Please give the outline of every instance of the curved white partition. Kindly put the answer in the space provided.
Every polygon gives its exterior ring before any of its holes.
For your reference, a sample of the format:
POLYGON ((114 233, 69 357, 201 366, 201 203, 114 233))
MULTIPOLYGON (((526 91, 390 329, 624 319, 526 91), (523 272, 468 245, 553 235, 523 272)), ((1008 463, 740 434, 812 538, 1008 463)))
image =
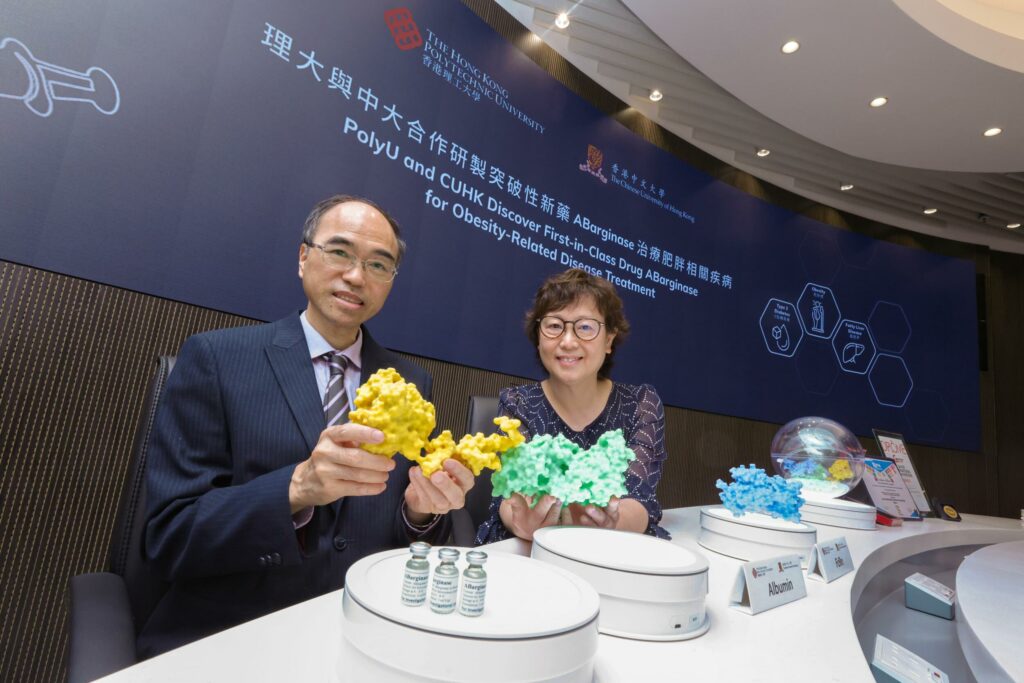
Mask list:
POLYGON ((957 628, 962 649, 972 671, 979 681, 996 683, 1024 681, 1024 560, 1024 540, 988 546, 977 551, 966 558, 956 573, 956 587, 959 606, 957 628))

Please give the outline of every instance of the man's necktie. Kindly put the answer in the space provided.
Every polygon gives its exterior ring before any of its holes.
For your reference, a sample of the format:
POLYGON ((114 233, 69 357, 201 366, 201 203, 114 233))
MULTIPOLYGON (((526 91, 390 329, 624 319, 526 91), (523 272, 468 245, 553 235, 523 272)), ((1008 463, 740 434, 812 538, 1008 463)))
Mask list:
POLYGON ((344 375, 348 362, 347 358, 339 352, 329 352, 323 356, 328 363, 330 370, 330 375, 323 403, 327 427, 341 423, 348 410, 348 401, 346 392, 344 375))

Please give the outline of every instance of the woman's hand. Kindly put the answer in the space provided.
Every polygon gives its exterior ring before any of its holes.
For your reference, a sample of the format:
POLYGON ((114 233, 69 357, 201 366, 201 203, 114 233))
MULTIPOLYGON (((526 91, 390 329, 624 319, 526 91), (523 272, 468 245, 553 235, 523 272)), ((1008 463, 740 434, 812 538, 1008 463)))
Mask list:
POLYGON ((583 506, 578 504, 569 505, 573 523, 582 526, 616 529, 619 522, 619 498, 612 497, 606 507, 599 507, 592 505, 583 506))
POLYGON ((529 500, 519 493, 514 493, 511 498, 502 501, 500 508, 500 516, 506 528, 520 538, 532 542, 534 532, 540 528, 557 525, 561 509, 561 502, 553 496, 545 495, 531 508, 529 500))

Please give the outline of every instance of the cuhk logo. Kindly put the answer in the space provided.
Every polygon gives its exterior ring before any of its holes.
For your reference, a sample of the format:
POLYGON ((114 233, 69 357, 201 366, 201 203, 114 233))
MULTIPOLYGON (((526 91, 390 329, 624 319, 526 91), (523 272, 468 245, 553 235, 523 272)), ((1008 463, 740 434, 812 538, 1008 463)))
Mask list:
POLYGON ((593 145, 588 145, 587 156, 586 162, 579 165, 579 170, 586 172, 601 180, 601 182, 606 184, 608 180, 603 174, 602 166, 603 164, 603 153, 600 149, 593 145))
POLYGON ((410 11, 406 8, 395 8, 384 12, 384 19, 398 48, 402 50, 410 50, 419 47, 423 44, 423 40, 410 11))

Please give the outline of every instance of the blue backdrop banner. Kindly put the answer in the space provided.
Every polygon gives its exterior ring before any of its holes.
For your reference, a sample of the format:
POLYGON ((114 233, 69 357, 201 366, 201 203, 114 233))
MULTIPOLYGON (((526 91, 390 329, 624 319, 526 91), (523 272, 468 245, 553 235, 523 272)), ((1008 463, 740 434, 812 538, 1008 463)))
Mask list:
POLYGON ((573 265, 612 280, 623 296, 634 332, 617 356, 616 379, 654 384, 669 405, 776 422, 814 413, 830 417, 865 435, 874 427, 903 433, 912 441, 969 450, 979 448, 979 383, 973 264, 831 228, 759 200, 708 176, 634 135, 569 91, 457 1, 411 1, 398 6, 358 2, 68 0, 48 3, 18 3, 0 10, 0 222, 0 258, 263 320, 282 316, 305 302, 295 270, 303 219, 315 202, 335 192, 368 195, 389 209, 403 226, 410 249, 384 311, 371 325, 383 343, 400 350, 517 375, 539 376, 540 369, 522 332, 521 318, 542 278, 573 265))

